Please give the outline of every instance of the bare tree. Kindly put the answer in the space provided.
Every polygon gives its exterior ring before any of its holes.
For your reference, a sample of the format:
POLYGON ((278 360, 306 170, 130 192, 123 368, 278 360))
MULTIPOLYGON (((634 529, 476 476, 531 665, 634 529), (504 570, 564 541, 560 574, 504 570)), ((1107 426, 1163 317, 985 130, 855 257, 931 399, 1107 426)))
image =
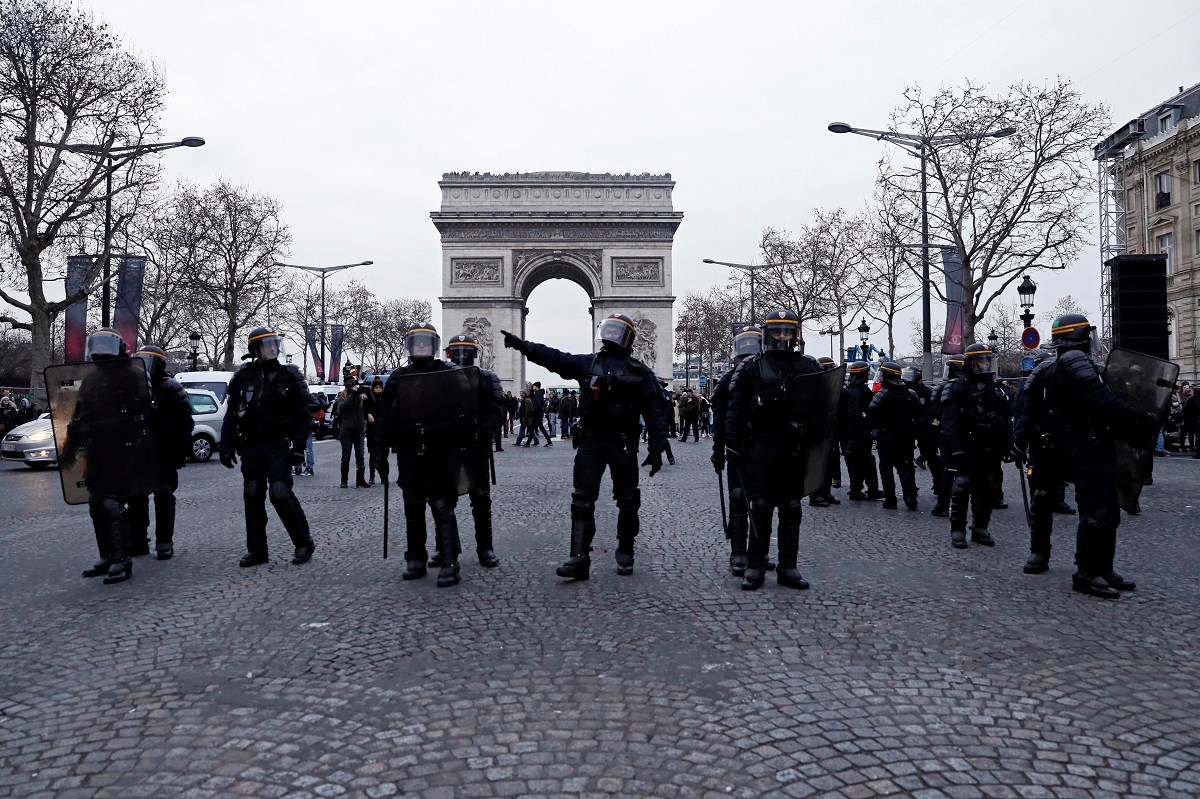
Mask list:
POLYGON ((200 199, 205 235, 203 256, 188 273, 189 282, 205 296, 218 313, 214 319, 221 327, 213 331, 220 350, 219 361, 229 368, 234 364, 234 351, 240 332, 257 319, 267 302, 270 284, 283 280, 275 261, 285 254, 290 243, 290 233, 282 220, 277 202, 271 197, 253 194, 244 188, 222 180, 204 192, 200 199))
POLYGON ((1045 327, 1049 330, 1055 319, 1062 315, 1072 313, 1081 314, 1086 317, 1088 313, 1078 301, 1071 294, 1066 294, 1057 300, 1051 310, 1042 313, 1042 317, 1045 327))
MULTIPOLYGON (((43 256, 66 226, 88 220, 111 198, 114 210, 114 230, 121 230, 128 216, 121 203, 127 195, 154 179, 157 170, 152 161, 137 159, 137 153, 115 154, 109 168, 103 159, 65 153, 65 146, 89 145, 101 152, 115 146, 135 146, 158 134, 158 117, 165 95, 163 80, 154 69, 123 49, 119 40, 88 16, 54 0, 0 0, 0 205, 0 235, 17 255, 22 273, 17 292, 0 287, 0 298, 28 318, 18 319, 7 313, 1 319, 32 334, 31 383, 50 362, 53 348, 51 329, 54 318, 68 305, 88 292, 97 275, 92 274, 83 290, 58 302, 47 299, 46 284, 58 276, 47 272, 43 256), (111 167, 113 184, 111 196, 105 190, 105 176, 111 167), (56 147, 42 148, 35 141, 52 142, 56 147)), ((111 250, 111 240, 100 243, 104 254, 111 250)))
POLYGON ((432 315, 431 303, 427 300, 416 298, 392 298, 383 302, 382 327, 379 334, 381 366, 398 367, 404 359, 403 340, 408 327, 415 323, 428 321, 432 315))
MULTIPOLYGON (((929 215, 931 243, 955 249, 963 261, 964 341, 974 341, 976 324, 1013 281, 1030 269, 1065 269, 1084 242, 1091 225, 1089 208, 1092 185, 1091 146, 1109 129, 1107 108, 1087 103, 1070 82, 1061 79, 1046 85, 1018 83, 996 96, 971 83, 927 96, 916 86, 906 90, 904 103, 892 114, 894 128, 913 132, 920 137, 962 136, 957 143, 925 147, 930 180, 929 215), (977 134, 1015 126, 1016 134, 1006 138, 981 137, 977 134)), ((899 219, 914 220, 920 208, 919 169, 907 156, 895 164, 888 155, 881 163, 880 184, 905 205, 899 219)), ((919 233, 915 225, 905 232, 910 241, 919 233)), ((944 290, 931 280, 933 290, 944 300, 944 290)))
POLYGON ((812 224, 805 227, 803 234, 813 255, 814 268, 823 274, 823 283, 826 289, 825 317, 839 334, 839 350, 845 351, 845 329, 856 314, 863 309, 870 296, 870 285, 866 259, 869 231, 865 220, 862 215, 849 216, 841 208, 830 211, 814 210, 812 224))
POLYGON ((756 309, 759 319, 754 320, 757 324, 771 307, 793 310, 797 314, 801 323, 825 317, 829 314, 828 291, 828 274, 823 268, 821 252, 806 231, 795 237, 786 231, 767 227, 761 236, 760 247, 765 264, 774 264, 758 270, 756 277, 756 309))
POLYGON ((920 285, 917 279, 919 256, 905 246, 906 223, 898 217, 899 211, 893 196, 889 192, 879 191, 880 203, 869 223, 869 244, 866 251, 867 260, 863 310, 868 317, 885 325, 887 332, 887 352, 895 354, 895 321, 898 314, 912 305, 920 294, 920 285))

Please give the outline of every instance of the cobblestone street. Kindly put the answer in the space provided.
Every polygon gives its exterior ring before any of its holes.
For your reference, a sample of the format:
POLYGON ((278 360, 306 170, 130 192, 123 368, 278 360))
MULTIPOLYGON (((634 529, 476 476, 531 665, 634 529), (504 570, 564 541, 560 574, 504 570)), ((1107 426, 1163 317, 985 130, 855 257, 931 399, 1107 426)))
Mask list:
POLYGON ((496 455, 496 570, 477 565, 466 497, 458 512, 465 549, 461 585, 438 590, 433 577, 402 583, 404 533, 399 491, 392 491, 391 558, 382 560, 382 488, 338 489, 335 443, 319 443, 317 476, 296 481, 318 545, 311 564, 292 566, 289 539, 270 510, 271 564, 240 570, 244 541, 240 476, 211 461, 182 471, 175 560, 136 559, 133 580, 113 587, 78 577, 96 555, 87 509, 62 504, 57 474, 0 465, 5 575, 0 601, 0 795, 73 797, 600 796, 1088 797, 1200 795, 1200 563, 1195 498, 1200 462, 1186 457, 1159 459, 1139 517, 1122 518, 1117 569, 1138 582, 1138 590, 1108 603, 1070 591, 1075 517, 1057 516, 1051 571, 1038 577, 1021 574, 1028 546, 1015 467, 1005 466, 1007 508, 993 517, 994 548, 951 549, 947 520, 930 517, 929 473, 919 472, 920 513, 882 510, 876 502, 806 509, 799 568, 813 587, 804 593, 768 584, 748 594, 729 573, 709 444, 673 444, 678 464, 643 482, 642 529, 632 578, 614 573, 615 506, 602 488, 591 581, 567 585, 553 574, 567 554, 571 447, 513 449, 496 455))

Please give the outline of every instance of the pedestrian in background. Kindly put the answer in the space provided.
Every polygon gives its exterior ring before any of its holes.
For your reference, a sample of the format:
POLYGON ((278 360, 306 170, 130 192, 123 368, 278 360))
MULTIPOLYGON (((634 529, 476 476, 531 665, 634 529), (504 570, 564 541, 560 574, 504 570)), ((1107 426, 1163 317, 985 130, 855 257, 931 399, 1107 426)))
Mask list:
POLYGON ((339 437, 341 444, 341 458, 340 487, 344 488, 348 487, 349 461, 352 448, 355 456, 356 466, 356 487, 370 487, 365 478, 364 450, 366 427, 368 421, 373 423, 374 419, 368 407, 370 400, 369 394, 353 375, 345 377, 343 390, 339 394, 336 406, 336 411, 340 420, 339 437))

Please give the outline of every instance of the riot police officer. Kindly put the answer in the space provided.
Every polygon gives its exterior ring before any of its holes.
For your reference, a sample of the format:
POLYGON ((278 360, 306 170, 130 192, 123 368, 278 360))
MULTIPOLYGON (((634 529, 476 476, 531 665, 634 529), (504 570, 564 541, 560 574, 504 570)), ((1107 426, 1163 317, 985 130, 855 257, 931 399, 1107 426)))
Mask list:
POLYGON ((903 370, 895 361, 886 361, 880 365, 882 388, 873 398, 868 409, 868 422, 879 453, 879 471, 884 493, 883 509, 897 509, 897 503, 895 474, 899 476, 904 502, 908 510, 917 510, 917 489, 914 470, 913 452, 916 441, 916 422, 921 410, 918 398, 903 379, 903 370))
POLYGON ((845 413, 841 436, 841 449, 846 462, 849 481, 849 499, 858 501, 879 500, 885 496, 879 491, 877 466, 872 451, 872 441, 866 415, 874 395, 867 383, 870 377, 870 365, 865 361, 858 360, 848 364, 848 384, 844 393, 845 413))
POLYGON ((625 314, 614 314, 601 321, 596 332, 602 348, 595 354, 568 354, 541 344, 526 341, 503 330, 505 346, 520 351, 531 361, 580 384, 579 433, 571 439, 576 449, 571 510, 572 527, 570 558, 556 570, 557 576, 577 580, 589 580, 591 543, 595 533, 595 506, 604 469, 609 469, 618 510, 616 563, 618 575, 632 575, 634 563, 634 543, 640 529, 640 496, 637 454, 640 440, 639 414, 646 421, 649 453, 642 465, 649 465, 651 477, 662 468, 662 455, 666 446, 662 399, 654 372, 631 354, 636 332, 633 321, 625 314))
POLYGON ((730 569, 733 576, 742 577, 747 566, 747 549, 749 529, 748 515, 749 508, 740 469, 726 469, 725 430, 729 396, 729 388, 736 368, 747 358, 762 353, 762 333, 760 327, 749 325, 741 328, 734 336, 732 359, 734 368, 729 370, 718 382, 712 397, 713 421, 713 450, 711 461, 719 477, 724 471, 729 493, 728 517, 726 536, 730 543, 730 569))
POLYGON ((1120 591, 1132 591, 1137 585, 1114 571, 1116 532, 1120 519, 1115 441, 1119 436, 1135 443, 1156 431, 1158 423, 1153 414, 1130 407, 1107 388, 1090 356, 1092 326, 1082 314, 1064 314, 1053 322, 1050 346, 1057 351, 1057 358, 1038 367, 1022 398, 1015 430, 1016 457, 1028 460, 1033 467, 1034 500, 1037 510, 1031 531, 1031 556, 1025 567, 1027 572, 1045 571, 1049 556, 1050 515, 1053 511, 1054 491, 1059 482, 1053 463, 1047 470, 1045 451, 1035 456, 1031 447, 1034 433, 1045 423, 1061 427, 1063 447, 1062 470, 1075 483, 1078 518, 1075 559, 1077 570, 1071 578, 1074 590, 1103 598, 1117 598, 1120 591))
POLYGON ((950 452, 944 438, 941 423, 941 417, 943 406, 943 399, 953 381, 962 374, 963 356, 955 353, 946 360, 946 379, 933 390, 930 402, 929 414, 932 419, 931 423, 936 437, 941 466, 940 477, 935 486, 936 503, 930 514, 939 517, 946 517, 949 513, 950 497, 955 471, 949 461, 950 452))
POLYGON ((271 327, 259 326, 249 332, 247 363, 230 380, 227 396, 228 409, 223 423, 220 447, 220 462, 228 468, 234 468, 240 454, 246 521, 247 554, 238 562, 244 568, 268 562, 267 521, 265 504, 268 497, 291 539, 295 551, 291 562, 296 565, 308 563, 315 548, 306 516, 293 490, 292 467, 303 463, 311 422, 309 389, 299 371, 279 363, 283 338, 271 327))
MULTIPOLYGON (((193 424, 190 404, 185 389, 167 372, 167 353, 160 347, 148 344, 135 353, 145 364, 149 379, 152 405, 151 416, 156 441, 158 486, 153 493, 155 516, 155 547, 157 560, 166 560, 173 557, 173 539, 176 510, 175 490, 178 486, 178 470, 184 466, 190 449, 193 424)), ((141 495, 129 499, 128 504, 131 555, 148 555, 149 496, 141 495)))
MULTIPOLYGON (((393 371, 385 385, 383 401, 376 417, 377 447, 382 451, 392 450, 397 453, 398 475, 397 484, 402 488, 407 537, 405 581, 423 577, 427 572, 428 553, 425 508, 428 503, 434 521, 435 549, 438 555, 434 562, 439 568, 437 587, 449 587, 460 583, 459 555, 461 547, 455 511, 459 494, 458 475, 465 457, 469 469, 479 467, 479 449, 485 442, 478 441, 479 419, 466 419, 471 429, 444 429, 445 434, 458 437, 457 441, 427 439, 427 431, 406 423, 412 415, 405 408, 414 403, 450 403, 454 398, 442 396, 449 389, 438 384, 425 396, 421 384, 403 378, 432 377, 441 373, 458 371, 460 367, 436 357, 440 350, 440 336, 433 324, 418 322, 408 328, 403 342, 409 364, 393 371)), ((387 456, 380 458, 382 479, 388 479, 387 456)), ((446 423, 462 426, 462 419, 448 419, 446 423)), ((480 482, 481 475, 476 473, 472 484, 480 482)))
POLYGON ((935 423, 936 415, 933 389, 924 383, 922 370, 917 367, 905 367, 902 371, 902 378, 905 384, 917 397, 920 407, 920 412, 916 421, 917 460, 916 467, 929 470, 936 503, 942 503, 941 491, 943 465, 939 450, 939 430, 935 423))
MULTIPOLYGON (((479 475, 485 475, 492 462, 492 443, 499 434, 504 421, 505 403, 501 382, 494 372, 480 367, 479 435, 476 470, 479 475)), ((494 551, 490 483, 484 478, 468 491, 474 524, 478 558, 481 565, 490 568, 498 566, 499 561, 494 551)), ((446 348, 447 359, 461 368, 476 366, 479 349, 477 341, 472 335, 465 333, 452 337, 446 348)), ((427 565, 438 568, 442 565, 440 555, 436 552, 427 565)))
POLYGON ((806 453, 796 435, 799 428, 794 417, 805 392, 798 378, 822 371, 814 359, 803 354, 798 315, 789 310, 775 310, 763 323, 763 353, 739 364, 731 380, 726 417, 726 456, 732 469, 740 471, 750 504, 750 538, 742 590, 758 590, 765 580, 766 562, 775 509, 779 512, 777 582, 782 586, 799 589, 810 587, 797 569, 799 529, 802 517, 806 453))
MULTIPOLYGON (((834 435, 830 445, 825 476, 820 486, 809 498, 809 506, 822 507, 841 505, 840 501, 832 495, 832 489, 836 483, 840 486, 840 435, 845 423, 845 400, 843 391, 839 399, 837 418, 834 428, 834 435)), ((822 370, 830 370, 836 368, 837 364, 832 358, 825 356, 817 357, 817 362, 822 370)))
MULTIPOLYGON (((132 577, 132 561, 129 549, 128 487, 121 485, 122 473, 112 461, 116 451, 104 437, 100 423, 107 421, 107 411, 114 406, 130 410, 145 402, 145 384, 135 373, 114 368, 82 381, 65 448, 60 454, 60 468, 68 471, 78 452, 83 452, 86 459, 84 477, 88 492, 88 503, 100 559, 81 574, 85 577, 103 576, 105 585, 122 582, 132 577)), ((88 336, 85 347, 85 359, 95 364, 128 359, 126 344, 113 328, 100 328, 88 336)))
POLYGON ((972 507, 972 542, 991 547, 995 543, 988 530, 996 489, 995 483, 1000 459, 1009 457, 1012 442, 1011 415, 1007 395, 995 381, 996 356, 986 344, 974 343, 964 349, 963 375, 950 383, 944 394, 941 421, 943 433, 955 472, 951 489, 951 543, 954 548, 966 548, 966 519, 968 501, 972 507))

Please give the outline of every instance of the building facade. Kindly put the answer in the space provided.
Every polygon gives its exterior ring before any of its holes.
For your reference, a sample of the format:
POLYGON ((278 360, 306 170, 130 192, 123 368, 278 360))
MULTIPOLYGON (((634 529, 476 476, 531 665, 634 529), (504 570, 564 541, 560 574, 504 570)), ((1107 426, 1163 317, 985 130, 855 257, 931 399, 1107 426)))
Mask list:
MULTIPOLYGON (((1197 350, 1200 327, 1200 84, 1194 85, 1138 116, 1107 138, 1095 151, 1100 164, 1102 261, 1116 255, 1161 253, 1167 256, 1167 298, 1170 329, 1168 348, 1171 359, 1181 365, 1181 378, 1194 382, 1200 377, 1200 355, 1197 350)), ((1110 285, 1106 274, 1102 288, 1107 315, 1110 285)))

